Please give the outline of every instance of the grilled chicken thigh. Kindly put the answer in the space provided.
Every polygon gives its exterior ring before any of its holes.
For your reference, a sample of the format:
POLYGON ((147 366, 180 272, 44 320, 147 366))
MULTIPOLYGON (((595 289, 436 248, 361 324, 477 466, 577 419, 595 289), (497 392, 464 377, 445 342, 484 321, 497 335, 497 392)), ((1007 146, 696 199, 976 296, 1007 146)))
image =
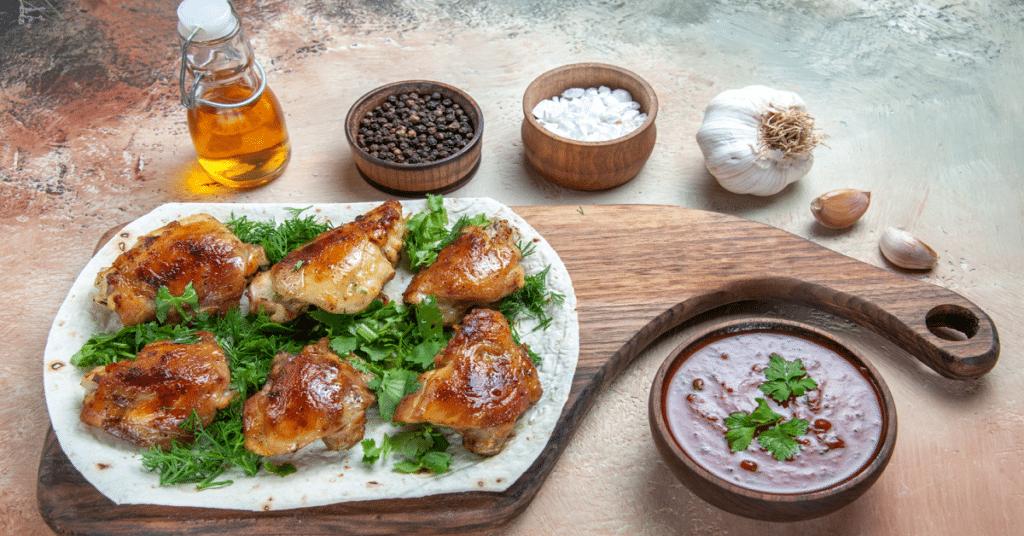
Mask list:
POLYGON ((352 447, 363 438, 366 420, 366 410, 375 400, 374 393, 366 387, 368 378, 330 349, 328 339, 324 338, 314 345, 307 346, 297 355, 282 352, 276 356, 267 381, 262 389, 244 402, 243 421, 246 449, 266 457, 295 451, 319 439, 323 440, 329 450, 343 450, 352 447))
POLYGON ((417 304, 432 294, 442 312, 444 325, 449 326, 456 324, 461 316, 472 306, 490 304, 523 287, 525 283, 525 271, 519 264, 521 253, 516 243, 519 239, 518 231, 505 220, 498 220, 485 227, 475 226, 466 226, 458 237, 440 251, 435 262, 415 275, 403 295, 406 302, 417 304))
POLYGON ((249 288, 250 308, 254 313, 262 310, 276 322, 284 322, 293 319, 312 305, 333 313, 354 313, 365 309, 379 294, 385 283, 393 278, 406 230, 400 202, 391 200, 356 218, 353 222, 328 230, 310 242, 290 253, 268 271, 259 274, 249 288))
POLYGON ((516 421, 530 406, 538 401, 543 393, 536 370, 525 347, 515 343, 508 322, 500 312, 484 309, 475 309, 466 316, 448 344, 435 358, 435 368, 418 376, 422 388, 402 398, 393 415, 394 422, 414 423, 426 422, 456 430, 462 434, 464 446, 468 451, 483 455, 495 455, 502 450, 510 435, 516 421))
MULTIPOLYGON (((173 296, 180 296, 190 282, 198 295, 199 311, 225 312, 238 305, 249 278, 262 266, 266 266, 268 262, 262 246, 243 243, 222 224, 209 214, 197 214, 170 223, 154 232, 140 237, 134 246, 119 256, 111 266, 97 274, 96 285, 99 291, 95 300, 117 313, 125 326, 156 320, 155 298, 160 287, 165 285, 173 296)), ((180 322, 179 313, 173 307, 168 314, 168 322, 180 322)))
POLYGON ((80 417, 84 423, 102 428, 111 434, 145 448, 153 446, 169 448, 174 440, 187 445, 194 440, 191 430, 178 427, 196 411, 204 427, 210 423, 218 410, 227 406, 235 394, 230 387, 230 375, 226 356, 211 332, 197 332, 200 342, 192 344, 182 344, 167 340, 150 343, 141 350, 134 361, 127 360, 95 368, 81 381, 87 391, 80 417))

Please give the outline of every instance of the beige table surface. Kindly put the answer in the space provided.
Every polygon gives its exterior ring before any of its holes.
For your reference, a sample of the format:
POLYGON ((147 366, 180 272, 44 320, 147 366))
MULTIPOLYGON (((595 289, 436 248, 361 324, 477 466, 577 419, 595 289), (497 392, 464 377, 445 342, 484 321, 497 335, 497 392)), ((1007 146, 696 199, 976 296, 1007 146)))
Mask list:
POLYGON ((238 6, 285 110, 295 153, 284 176, 259 190, 237 194, 210 187, 197 169, 177 95, 176 0, 24 0, 4 3, 0 39, 0 267, 0 339, 5 349, 0 371, 0 534, 48 534, 36 504, 36 470, 48 421, 41 381, 43 348, 50 324, 71 283, 105 230, 171 201, 333 202, 382 200, 389 197, 365 183, 355 170, 343 138, 343 115, 358 97, 378 85, 404 79, 435 79, 466 89, 482 105, 486 120, 482 163, 474 179, 450 196, 490 196, 508 205, 658 203, 729 213, 777 227, 869 264, 889 270, 876 245, 887 226, 902 226, 930 244, 941 257, 933 271, 908 275, 959 292, 989 313, 1000 331, 1002 358, 992 373, 977 381, 955 382, 908 369, 903 358, 876 362, 897 398, 901 433, 891 464, 876 486, 854 504, 825 518, 791 525, 755 522, 718 511, 687 491, 666 471, 649 439, 645 399, 655 370, 682 332, 659 341, 599 398, 530 508, 498 534, 1020 534, 1024 507, 1024 314, 1024 196, 1021 182, 1024 165, 1024 6, 1017 0, 923 1, 881 0, 657 0, 635 1, 463 0, 378 2, 239 0, 238 6), (567 190, 544 181, 525 163, 519 132, 522 93, 533 78, 553 67, 588 60, 629 67, 651 82, 661 102, 655 151, 642 174, 620 188, 594 193, 567 190), (707 102, 721 90, 761 84, 800 93, 827 139, 810 174, 773 198, 728 194, 706 171, 694 137, 707 102), (872 191, 872 207, 856 226, 840 233, 818 227, 807 208, 812 197, 842 186, 872 191))

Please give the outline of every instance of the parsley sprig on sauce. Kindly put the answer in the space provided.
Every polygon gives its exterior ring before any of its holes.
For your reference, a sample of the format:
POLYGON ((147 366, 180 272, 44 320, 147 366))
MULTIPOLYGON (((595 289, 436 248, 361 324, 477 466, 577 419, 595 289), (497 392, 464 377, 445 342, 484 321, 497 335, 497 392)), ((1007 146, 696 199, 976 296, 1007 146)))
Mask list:
MULTIPOLYGON (((788 460, 800 453, 800 443, 795 439, 806 433, 809 427, 809 421, 795 418, 782 422, 783 417, 769 407, 766 399, 759 397, 755 399, 759 406, 752 412, 735 412, 725 419, 724 424, 729 428, 725 436, 732 452, 746 451, 754 439, 778 461, 788 460)), ((817 383, 810 378, 799 359, 792 362, 787 361, 779 355, 772 353, 769 359, 769 366, 764 370, 767 380, 759 386, 760 390, 774 399, 777 403, 782 403, 795 396, 801 396, 809 390, 817 389, 817 383)))
POLYGON ((802 396, 808 391, 817 388, 817 384, 807 373, 800 359, 790 362, 783 358, 778 354, 774 353, 770 355, 769 366, 764 370, 768 381, 763 383, 759 387, 761 391, 781 404, 793 396, 802 396))

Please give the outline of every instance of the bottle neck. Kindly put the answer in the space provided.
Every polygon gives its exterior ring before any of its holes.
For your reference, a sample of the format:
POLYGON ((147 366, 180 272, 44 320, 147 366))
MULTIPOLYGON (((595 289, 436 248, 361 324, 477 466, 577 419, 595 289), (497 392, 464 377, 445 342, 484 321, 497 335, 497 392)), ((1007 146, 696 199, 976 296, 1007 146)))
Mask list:
POLYGON ((201 104, 217 103, 227 105, 237 104, 260 95, 253 95, 257 91, 261 93, 265 83, 265 73, 258 67, 252 46, 241 24, 229 35, 209 41, 198 41, 182 35, 182 91, 183 103, 190 108, 189 101, 199 100, 201 104), (184 84, 186 70, 193 77, 193 84, 190 90, 184 84))

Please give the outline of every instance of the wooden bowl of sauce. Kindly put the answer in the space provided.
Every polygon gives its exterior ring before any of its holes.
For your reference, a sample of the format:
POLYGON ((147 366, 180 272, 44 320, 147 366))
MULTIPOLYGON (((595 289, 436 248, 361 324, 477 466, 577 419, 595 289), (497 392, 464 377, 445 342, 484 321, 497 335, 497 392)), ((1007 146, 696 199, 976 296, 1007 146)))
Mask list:
POLYGON ((707 328, 687 340, 671 353, 654 378, 649 401, 649 420, 656 446, 668 466, 691 491, 714 506, 740 516, 769 521, 799 521, 827 515, 857 499, 878 479, 892 456, 897 433, 896 412, 892 396, 880 375, 870 364, 823 331, 798 323, 774 319, 733 321, 707 328), (815 386, 805 384, 802 394, 774 390, 781 378, 798 392, 801 378, 810 378, 815 386), (766 419, 763 405, 777 417, 766 419), (749 445, 742 449, 744 435, 750 436, 749 445), (798 450, 787 459, 786 448, 798 450))

